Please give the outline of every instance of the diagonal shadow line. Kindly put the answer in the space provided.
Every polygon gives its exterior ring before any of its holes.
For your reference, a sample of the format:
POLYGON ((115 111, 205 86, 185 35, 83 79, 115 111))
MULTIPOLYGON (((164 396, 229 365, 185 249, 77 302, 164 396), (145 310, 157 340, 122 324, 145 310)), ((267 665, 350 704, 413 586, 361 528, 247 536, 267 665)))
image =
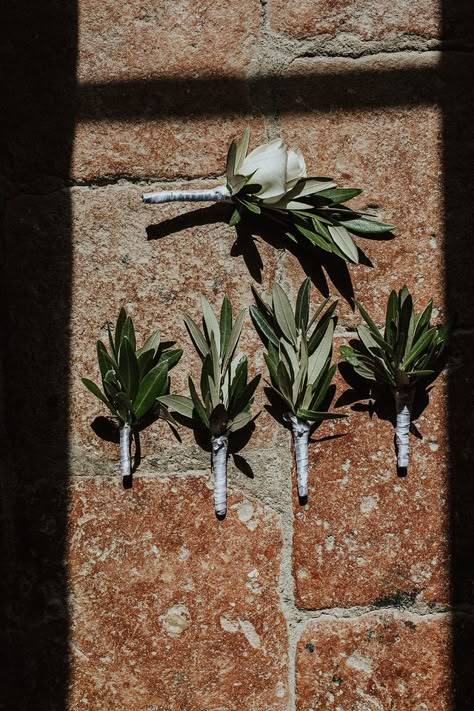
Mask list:
POLYGON ((375 66, 366 61, 359 67, 334 73, 328 70, 328 65, 324 64, 324 71, 314 71, 303 74, 270 75, 252 79, 233 77, 166 78, 83 84, 78 87, 77 120, 105 121, 110 120, 147 120, 159 117, 221 117, 252 113, 257 108, 270 112, 276 110, 280 113, 296 112, 367 109, 434 104, 441 99, 440 70, 432 54, 424 66, 402 65, 389 57, 386 61, 374 62, 375 66))

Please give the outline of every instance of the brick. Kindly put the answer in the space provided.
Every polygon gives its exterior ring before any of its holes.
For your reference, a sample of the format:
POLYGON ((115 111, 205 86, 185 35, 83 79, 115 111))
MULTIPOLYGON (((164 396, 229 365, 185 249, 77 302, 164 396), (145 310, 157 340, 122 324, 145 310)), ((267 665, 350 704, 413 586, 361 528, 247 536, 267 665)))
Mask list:
MULTIPOLYGON (((50 331, 70 317, 70 351, 66 350, 64 325, 56 341, 51 340, 48 347, 32 348, 36 359, 45 360, 40 372, 47 380, 50 398, 61 402, 58 413, 63 423, 65 409, 71 408, 71 445, 78 450, 78 474, 85 471, 85 452, 101 468, 117 460, 118 446, 102 440, 90 429, 94 417, 106 415, 106 410, 81 383, 81 376, 99 380, 95 349, 96 339, 107 339, 106 322, 115 320, 121 305, 125 306, 136 322, 139 343, 156 328, 160 328, 163 338, 176 341, 186 351, 181 362, 171 373, 173 391, 186 393, 188 372, 198 377, 200 364, 182 321, 182 310, 199 320, 200 311, 199 294, 203 294, 219 309, 225 292, 231 298, 235 312, 253 303, 248 270, 243 257, 230 255, 237 235, 226 223, 226 208, 177 203, 154 207, 144 205, 141 200, 142 188, 129 185, 94 189, 77 187, 70 191, 71 209, 65 194, 19 198, 10 202, 7 223, 9 258, 19 266, 16 274, 25 275, 25 282, 18 280, 12 288, 23 314, 17 344, 12 337, 12 352, 23 353, 27 333, 37 333, 36 319, 46 315, 29 305, 38 301, 38 289, 43 289, 42 297, 57 306, 49 313, 50 331), (70 367, 70 403, 65 403, 64 380, 58 377, 58 368, 70 367), (55 278, 29 278, 32 272, 49 274, 55 272, 55 278), (70 355, 70 363, 64 363, 64 352, 70 355), (72 286, 69 271, 71 260, 73 264, 72 286), (147 228, 156 239, 147 240, 147 228), (72 235, 72 254, 69 244, 70 231, 72 235), (44 250, 37 249, 43 239, 44 250)), ((142 438, 142 454, 158 458, 165 467, 170 458, 185 452, 163 421, 144 431, 142 438)), ((265 401, 263 386, 259 386, 254 412, 262 410, 250 447, 271 447, 280 427, 263 408, 265 401)), ((248 355, 252 374, 265 369, 261 344, 248 315, 238 349, 248 355)), ((263 242, 257 243, 263 263, 263 288, 268 289, 275 276, 276 258, 273 248, 263 242)), ((209 456, 197 448, 193 432, 181 427, 182 443, 200 454, 200 469, 209 464, 209 456)), ((44 411, 36 400, 32 407, 39 407, 37 421, 43 423, 44 411)))
MULTIPOLYGON (((332 176, 340 186, 359 186, 364 192, 350 203, 359 209, 370 212, 395 225, 394 240, 355 239, 374 267, 361 265, 327 264, 329 290, 335 294, 338 290, 347 298, 351 297, 350 279, 354 294, 366 307, 378 323, 383 321, 389 291, 408 285, 420 310, 432 296, 441 320, 444 316, 443 257, 442 138, 441 111, 435 106, 426 104, 431 97, 419 97, 420 84, 415 78, 416 67, 414 57, 404 59, 326 60, 296 62, 295 77, 302 80, 307 93, 299 96, 298 112, 293 111, 290 94, 287 101, 288 111, 282 118, 282 134, 287 143, 301 147, 311 174, 332 176), (382 105, 391 98, 386 94, 386 85, 391 83, 392 77, 404 106, 382 105), (318 99, 311 96, 311 85, 324 96, 324 110, 318 110, 318 99), (320 76, 325 88, 317 90, 320 76), (361 94, 363 106, 357 108, 361 94)), ((295 258, 287 258, 285 276, 296 290, 304 273, 295 258)), ((340 306, 340 321, 351 328, 359 319, 343 299, 340 306)), ((435 65, 435 57, 423 59, 418 69, 429 75, 435 65)), ((324 289, 324 282, 314 269, 316 284, 324 289)), ((306 254, 304 267, 311 268, 310 255, 306 254)))
POLYGON ((105 711, 118 708, 157 709, 263 708, 275 710, 288 708, 286 630, 277 591, 281 543, 278 516, 255 501, 232 496, 229 515, 223 523, 213 516, 211 493, 199 478, 191 477, 165 480, 137 479, 132 489, 125 492, 116 484, 101 478, 75 479, 71 491, 69 566, 71 590, 71 675, 70 706, 76 709, 99 707, 105 711))
MULTIPOLYGON (((294 492, 294 530, 293 567, 297 607, 314 609, 360 605, 385 605, 398 602, 408 605, 416 601, 444 601, 448 599, 449 577, 448 555, 447 452, 445 425, 446 406, 442 379, 438 379, 429 394, 429 403, 419 415, 422 399, 415 401, 414 422, 423 439, 410 435, 410 462, 407 477, 397 477, 393 424, 386 418, 393 417, 389 393, 380 403, 372 417, 362 408, 341 408, 349 414, 349 419, 324 423, 312 436, 316 443, 310 446, 308 503, 301 507, 294 492), (338 440, 323 439, 338 434, 338 440)), ((338 376, 338 396, 345 392, 350 395, 350 387, 338 376)))
POLYGON ((308 711, 319 709, 352 709, 356 711, 394 708, 398 711, 411 711, 417 709, 431 711, 447 711, 452 708, 452 666, 451 648, 452 640, 451 619, 449 615, 414 616, 407 613, 374 613, 355 619, 319 620, 308 624, 298 644, 297 655, 297 709, 308 711))
POLYGON ((249 122, 256 133, 263 134, 263 120, 254 118, 245 78, 259 32, 260 10, 258 3, 248 0, 226 8, 213 4, 198 6, 186 0, 146 7, 141 0, 135 0, 120 8, 111 0, 100 5, 84 0, 80 4, 78 75, 81 85, 79 89, 79 119, 76 129, 71 171, 74 178, 87 180, 113 175, 154 177, 197 176, 223 172, 228 144, 249 122))
POLYGON ((270 26, 274 31, 285 33, 300 38, 313 36, 351 34, 366 40, 394 39, 398 35, 408 34, 426 37, 441 37, 441 7, 433 0, 424 0, 415 6, 407 0, 373 2, 373 0, 356 0, 349 4, 339 0, 302 0, 296 4, 288 0, 270 0, 268 10, 270 26))

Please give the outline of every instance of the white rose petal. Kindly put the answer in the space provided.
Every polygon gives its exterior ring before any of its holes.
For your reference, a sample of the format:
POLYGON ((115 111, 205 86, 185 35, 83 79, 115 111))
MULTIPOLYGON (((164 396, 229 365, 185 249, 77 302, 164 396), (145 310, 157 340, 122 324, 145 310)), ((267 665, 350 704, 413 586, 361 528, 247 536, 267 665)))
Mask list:
POLYGON ((286 191, 286 183, 287 153, 285 145, 281 139, 275 139, 269 143, 258 147, 251 152, 245 159, 239 171, 239 175, 247 177, 253 175, 250 183, 261 185, 261 189, 257 194, 260 199, 269 201, 274 200, 278 200, 286 191))
POLYGON ((300 150, 298 149, 290 149, 287 154, 286 183, 286 190, 293 188, 300 179, 307 177, 306 166, 304 158, 300 150))

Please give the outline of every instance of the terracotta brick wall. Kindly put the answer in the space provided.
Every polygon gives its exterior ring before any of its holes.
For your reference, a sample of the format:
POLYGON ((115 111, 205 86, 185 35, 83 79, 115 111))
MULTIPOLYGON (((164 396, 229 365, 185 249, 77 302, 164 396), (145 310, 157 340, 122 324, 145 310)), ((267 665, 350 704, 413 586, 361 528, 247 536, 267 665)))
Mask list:
MULTIPOLYGON (((4 517, 11 679, 7 709, 175 711, 351 710, 440 711, 474 707, 468 683, 472 592, 470 503, 468 427, 448 427, 449 417, 459 424, 471 404, 472 374, 467 365, 473 320, 466 308, 472 274, 471 232, 472 138, 467 117, 472 109, 468 8, 453 6, 447 17, 437 1, 240 0, 232 2, 82 0, 67 13, 50 2, 50 17, 30 17, 33 49, 11 78, 24 92, 12 111, 4 232, 9 335, 5 402, 9 407, 4 517), (123 304, 136 322, 140 338, 159 325, 165 339, 175 339, 186 351, 173 377, 173 389, 185 393, 187 374, 199 372, 180 314, 199 315, 199 293, 217 307, 227 292, 236 308, 252 304, 251 283, 266 291, 276 278, 294 297, 305 272, 313 276, 313 304, 325 293, 341 294, 336 345, 349 340, 357 319, 348 302, 352 289, 380 322, 389 290, 408 284, 419 306, 433 296, 438 320, 458 314, 450 372, 437 381, 415 423, 423 438, 412 437, 409 476, 397 479, 391 423, 356 407, 347 421, 328 422, 317 430, 310 448, 309 502, 302 507, 296 499, 290 435, 265 410, 263 386, 256 395, 260 415, 254 435, 229 465, 229 511, 223 522, 213 516, 209 454, 185 428, 178 443, 164 423, 157 423, 142 436, 142 461, 131 489, 124 490, 117 474, 118 447, 96 436, 90 423, 104 411, 80 383, 81 376, 96 377, 95 343, 123 304), (372 265, 318 267, 319 252, 308 252, 303 261, 256 233, 254 242, 227 225, 225 208, 179 204, 144 206, 140 193, 165 186, 208 186, 221 182, 228 143, 250 124, 253 146, 277 135, 303 150, 310 173, 333 176, 341 184, 364 188, 357 202, 398 226, 393 241, 358 240, 372 265), (55 38, 64 26, 64 42, 55 38)), ((241 342, 253 371, 265 371, 260 343, 247 317, 241 342)), ((18 17, 13 38, 24 39, 18 17)), ((349 386, 338 376, 338 396, 349 386)))

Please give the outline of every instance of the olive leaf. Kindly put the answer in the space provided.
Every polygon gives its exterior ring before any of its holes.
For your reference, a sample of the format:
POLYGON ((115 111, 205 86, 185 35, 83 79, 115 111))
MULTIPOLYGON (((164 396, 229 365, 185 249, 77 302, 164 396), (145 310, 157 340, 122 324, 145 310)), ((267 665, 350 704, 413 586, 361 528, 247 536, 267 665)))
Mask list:
POLYGON ((97 357, 102 383, 102 389, 88 378, 81 378, 85 387, 108 407, 113 417, 117 419, 120 425, 122 474, 126 477, 130 472, 129 450, 131 430, 137 432, 152 419, 164 418, 171 426, 174 422, 167 412, 165 403, 160 403, 159 398, 169 393, 169 372, 178 362, 182 354, 182 349, 172 349, 173 343, 162 343, 159 330, 152 334, 137 351, 135 329, 131 318, 122 307, 119 313, 114 331, 108 325, 109 350, 100 339, 97 343, 97 357))

